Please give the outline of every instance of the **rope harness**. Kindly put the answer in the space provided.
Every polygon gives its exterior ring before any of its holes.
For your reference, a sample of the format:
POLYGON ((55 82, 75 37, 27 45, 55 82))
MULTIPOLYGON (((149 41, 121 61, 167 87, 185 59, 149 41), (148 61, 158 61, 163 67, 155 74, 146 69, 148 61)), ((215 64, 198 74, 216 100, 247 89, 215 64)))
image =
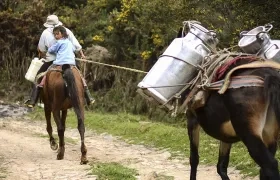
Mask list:
POLYGON ((79 61, 84 62, 90 63, 97 64, 105 66, 112 67, 120 69, 128 70, 134 72, 144 73, 147 74, 148 72, 143 71, 135 69, 124 67, 119 66, 115 65, 112 65, 98 62, 84 59, 76 58, 75 59, 79 61))

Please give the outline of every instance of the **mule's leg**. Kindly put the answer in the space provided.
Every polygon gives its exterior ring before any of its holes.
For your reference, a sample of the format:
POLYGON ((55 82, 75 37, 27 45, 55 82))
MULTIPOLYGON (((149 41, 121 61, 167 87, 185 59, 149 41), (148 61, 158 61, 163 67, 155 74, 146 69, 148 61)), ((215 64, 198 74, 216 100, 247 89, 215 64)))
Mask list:
MULTIPOLYGON (((65 124, 65 120, 64 123, 60 115, 60 111, 58 110, 53 110, 53 116, 57 125, 57 129, 59 140, 59 147, 57 156, 57 160, 60 160, 64 158, 65 146, 64 138, 65 124)), ((64 110, 63 112, 62 110, 62 116, 66 115, 65 114, 64 110)))
MULTIPOLYGON (((278 168, 278 163, 274 156, 263 141, 263 137, 262 133, 264 124, 266 120, 265 112, 267 108, 263 105, 260 104, 256 105, 252 103, 245 105, 241 110, 241 107, 238 113, 232 109, 231 115, 231 119, 235 128, 237 133, 247 148, 251 157, 252 157, 255 162, 259 165, 261 169, 261 173, 260 178, 268 180, 280 180, 278 168)), ((262 101, 257 101, 260 102, 262 101)))
MULTIPOLYGON (((276 153, 277 149, 277 142, 273 143, 272 143, 269 145, 268 146, 269 151, 270 151, 273 156, 274 157, 276 153)), ((266 180, 269 178, 266 177, 266 173, 264 172, 262 168, 260 170, 260 180, 266 180)))
POLYGON ((221 176, 222 180, 229 180, 229 178, 227 174, 227 170, 229 162, 229 157, 232 143, 231 145, 231 143, 227 143, 220 141, 219 153, 219 157, 217 167, 217 171, 220 176, 221 176))
MULTIPOLYGON (((271 154, 272 154, 274 158, 277 150, 277 144, 279 136, 279 126, 276 115, 275 114, 274 108, 270 107, 272 106, 270 105, 267 112, 266 122, 264 127, 262 135, 262 139, 271 154)), ((265 172, 264 173, 262 169, 260 169, 260 179, 262 180, 266 179, 265 172)))
MULTIPOLYGON (((263 135, 264 126, 269 118, 267 118, 268 102, 263 95, 263 88, 244 88, 246 89, 235 90, 231 90, 223 97, 228 97, 225 102, 230 112, 231 120, 233 126, 236 132, 243 142, 247 148, 250 155, 256 163, 260 166, 262 174, 262 179, 276 180, 280 180, 277 161, 267 147, 263 140, 264 136, 263 135)), ((276 100, 278 98, 273 98, 276 100)))
POLYGON ((51 124, 51 112, 50 108, 46 105, 44 107, 46 122, 46 129, 48 133, 50 142, 50 146, 52 150, 57 150, 58 146, 57 143, 56 143, 52 133, 53 133, 53 130, 51 124))
POLYGON ((198 147, 199 145, 199 135, 200 127, 195 116, 190 112, 187 112, 187 123, 188 133, 190 144, 190 161, 191 169, 190 180, 196 180, 197 168, 199 161, 198 147))
POLYGON ((262 141, 260 137, 255 136, 251 134, 246 137, 242 138, 244 139, 244 142, 248 149, 250 155, 261 168, 261 171, 262 175, 260 176, 261 180, 280 180, 280 178, 278 168, 278 163, 277 161, 262 141))

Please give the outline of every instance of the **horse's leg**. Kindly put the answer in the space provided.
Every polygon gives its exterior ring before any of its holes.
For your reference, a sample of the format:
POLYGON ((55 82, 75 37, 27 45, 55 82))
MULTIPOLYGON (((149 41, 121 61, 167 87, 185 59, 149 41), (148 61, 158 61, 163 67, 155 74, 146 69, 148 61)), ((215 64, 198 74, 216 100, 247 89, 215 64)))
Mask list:
POLYGON ((191 169, 190 180, 196 180, 197 168, 199 161, 198 147, 199 145, 199 133, 200 127, 196 118, 192 113, 188 111, 186 114, 187 116, 187 123, 188 133, 190 144, 190 161, 191 169))
POLYGON ((46 121, 46 125, 47 125, 46 129, 48 133, 50 142, 50 146, 52 150, 57 150, 58 146, 57 143, 56 143, 52 133, 53 133, 53 130, 51 124, 51 112, 50 108, 46 105, 44 107, 46 121))
POLYGON ((231 143, 227 143, 220 141, 219 153, 219 157, 217 167, 217 171, 220 176, 221 176, 222 180, 229 180, 229 178, 227 174, 227 170, 229 162, 229 157, 232 143, 231 145, 231 143))
MULTIPOLYGON (((57 160, 60 160, 64 158, 65 146, 64 137, 65 125, 65 121, 64 123, 60 115, 60 111, 58 110, 53 110, 53 116, 57 125, 57 129, 59 140, 59 147, 57 156, 57 160)), ((62 113, 62 114, 66 114, 64 113, 66 112, 62 113)))
POLYGON ((85 129, 84 122, 83 118, 78 118, 78 130, 80 134, 81 142, 81 154, 82 152, 81 159, 81 164, 86 164, 88 163, 87 156, 87 149, 85 145, 84 140, 85 129))
POLYGON ((64 134, 65 130, 65 126, 67 114, 67 110, 61 110, 61 115, 60 128, 57 129, 58 134, 59 138, 59 150, 57 155, 57 159, 61 158, 62 160, 64 157, 65 147, 64 134))

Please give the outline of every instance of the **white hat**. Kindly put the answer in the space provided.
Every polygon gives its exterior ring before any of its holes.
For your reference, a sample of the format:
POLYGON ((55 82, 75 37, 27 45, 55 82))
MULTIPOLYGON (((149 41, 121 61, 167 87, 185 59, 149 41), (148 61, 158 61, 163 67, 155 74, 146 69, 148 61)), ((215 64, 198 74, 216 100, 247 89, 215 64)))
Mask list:
POLYGON ((49 27, 54 27, 60 25, 62 25, 62 22, 59 21, 57 16, 55 15, 49 15, 47 18, 46 23, 45 21, 44 26, 48 28, 49 27))

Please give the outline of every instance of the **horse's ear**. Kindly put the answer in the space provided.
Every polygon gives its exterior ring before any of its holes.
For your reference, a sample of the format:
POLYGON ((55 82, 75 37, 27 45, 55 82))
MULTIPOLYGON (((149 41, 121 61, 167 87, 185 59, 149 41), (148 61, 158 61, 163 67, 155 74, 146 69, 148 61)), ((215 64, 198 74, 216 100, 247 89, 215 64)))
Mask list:
POLYGON ((68 64, 63 64, 62 67, 62 71, 64 71, 69 68, 70 68, 70 65, 68 64))
POLYGON ((185 36, 185 32, 183 32, 183 28, 181 27, 178 32, 177 34, 177 38, 181 38, 185 36))

